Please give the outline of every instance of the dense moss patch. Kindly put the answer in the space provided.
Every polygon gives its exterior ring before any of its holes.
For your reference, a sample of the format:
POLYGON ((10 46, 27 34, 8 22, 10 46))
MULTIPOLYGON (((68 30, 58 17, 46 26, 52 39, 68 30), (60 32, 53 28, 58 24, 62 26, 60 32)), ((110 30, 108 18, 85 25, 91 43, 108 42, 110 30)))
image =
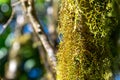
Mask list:
POLYGON ((112 73, 111 66, 112 60, 111 47, 111 43, 110 39, 111 35, 115 28, 118 22, 115 17, 111 17, 112 8, 111 1, 112 0, 61 0, 61 2, 59 14, 59 32, 63 34, 63 40, 60 44, 59 49, 57 56, 58 61, 57 72, 57 80, 109 80, 111 79, 113 74, 112 73))

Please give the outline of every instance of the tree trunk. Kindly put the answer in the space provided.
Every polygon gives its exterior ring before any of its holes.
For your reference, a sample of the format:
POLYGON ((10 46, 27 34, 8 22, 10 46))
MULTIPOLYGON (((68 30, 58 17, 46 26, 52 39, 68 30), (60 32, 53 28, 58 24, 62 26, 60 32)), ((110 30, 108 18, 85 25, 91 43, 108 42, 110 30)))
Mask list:
POLYGON ((112 68, 111 70, 113 59, 111 49, 111 37, 113 31, 114 31, 116 24, 117 26, 117 22, 116 18, 111 16, 112 12, 112 4, 111 0, 61 0, 61 2, 59 14, 59 31, 63 36, 63 38, 60 44, 57 56, 58 63, 57 68, 57 80, 109 80, 113 77, 112 68))

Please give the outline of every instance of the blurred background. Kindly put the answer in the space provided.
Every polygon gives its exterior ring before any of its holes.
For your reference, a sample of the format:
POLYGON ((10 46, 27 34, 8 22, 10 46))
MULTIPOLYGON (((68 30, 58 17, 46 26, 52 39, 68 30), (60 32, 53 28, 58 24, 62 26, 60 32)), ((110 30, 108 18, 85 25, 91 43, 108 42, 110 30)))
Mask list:
MULTIPOLYGON (((57 31, 58 19, 58 13, 60 1, 58 0, 0 0, 0 80, 56 80, 55 76, 56 74, 56 69, 55 71, 56 63, 56 53, 58 49, 58 44, 62 41, 62 37, 63 35, 57 31)), ((115 80, 120 80, 120 72, 119 74, 115 74, 115 80)), ((115 61, 118 62, 119 64, 119 61, 115 61)))
POLYGON ((47 40, 52 47, 53 52, 54 50, 54 55, 56 54, 58 45, 61 39, 62 35, 60 34, 59 38, 58 35, 56 28, 57 29, 58 8, 58 0, 0 0, 0 80, 45 80, 55 80, 55 74, 54 70, 51 69, 51 66, 49 61, 47 52, 44 46, 37 36, 41 35, 34 31, 33 25, 30 21, 29 14, 29 12, 27 12, 27 8, 25 8, 24 4, 28 6, 29 4, 30 6, 29 1, 33 1, 33 3, 34 11, 31 11, 35 13, 33 19, 36 18, 37 22, 41 25, 43 33, 47 39, 47 40))

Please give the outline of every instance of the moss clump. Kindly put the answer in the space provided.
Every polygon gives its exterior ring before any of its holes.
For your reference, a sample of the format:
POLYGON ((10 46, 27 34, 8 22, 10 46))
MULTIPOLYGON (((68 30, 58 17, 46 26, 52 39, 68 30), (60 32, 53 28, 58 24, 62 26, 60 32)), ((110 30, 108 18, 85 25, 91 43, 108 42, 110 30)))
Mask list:
POLYGON ((61 0, 61 4, 59 14, 59 32, 63 34, 63 40, 60 44, 59 49, 57 56, 58 61, 57 72, 57 80, 110 80, 112 77, 111 65, 112 57, 110 49, 111 48, 110 41, 110 36, 112 32, 117 24, 117 20, 115 18, 111 17, 109 17, 109 15, 111 12, 112 11, 111 0, 61 0))

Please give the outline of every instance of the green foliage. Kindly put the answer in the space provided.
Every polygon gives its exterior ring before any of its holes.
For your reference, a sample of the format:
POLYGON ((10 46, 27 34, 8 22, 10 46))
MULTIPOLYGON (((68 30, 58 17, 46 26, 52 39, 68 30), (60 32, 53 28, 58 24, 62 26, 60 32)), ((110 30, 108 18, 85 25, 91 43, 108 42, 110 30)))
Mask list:
POLYGON ((6 23, 10 16, 12 12, 12 8, 11 5, 10 0, 0 0, 0 23, 6 23))
MULTIPOLYGON (((4 34, 0 35, 0 49, 4 47, 8 49, 5 45, 5 41, 7 37, 10 32, 10 28, 8 27, 5 32, 4 34)), ((2 58, 4 59, 0 59, 0 77, 3 77, 4 76, 4 72, 5 66, 6 58, 2 58)))
POLYGON ((110 17, 109 14, 111 14, 112 10, 112 8, 111 4, 112 4, 111 0, 61 0, 60 14, 59 19, 59 30, 63 35, 63 40, 60 44, 60 46, 57 57, 58 59, 58 63, 57 70, 58 68, 57 75, 57 80, 110 80, 112 77, 113 76, 111 68, 112 59, 111 50, 111 42, 110 44, 111 35, 117 25, 118 20, 114 17, 110 17))
POLYGON ((1 34, 0 37, 0 48, 5 47, 5 41, 7 37, 10 32, 10 28, 8 27, 4 33, 5 34, 1 34))
POLYGON ((36 3, 40 3, 42 4, 46 1, 44 0, 36 0, 36 3))
POLYGON ((113 9, 112 7, 112 11, 111 15, 112 13, 111 17, 116 17, 116 18, 118 22, 117 26, 115 27, 113 28, 115 28, 113 32, 112 33, 111 39, 112 37, 111 41, 112 39, 112 53, 114 57, 113 66, 113 71, 115 74, 119 74, 118 73, 120 70, 119 66, 120 64, 120 56, 119 58, 120 54, 120 42, 119 44, 120 36, 120 1, 118 0, 113 0, 112 5, 113 9))
MULTIPOLYGON (((25 36, 21 36, 21 40, 20 38, 18 39, 21 44, 22 44, 21 47, 20 52, 19 50, 19 55, 21 59, 22 60, 20 61, 25 63, 29 60, 34 60, 35 62, 34 63, 35 65, 31 68, 39 68, 43 70, 42 75, 39 76, 39 79, 41 76, 42 78, 45 72, 45 70, 43 64, 39 61, 41 60, 39 54, 39 52, 37 48, 33 48, 33 44, 30 43, 34 43, 33 42, 30 35, 23 35, 25 36)), ((20 69, 20 73, 21 72, 18 76, 19 79, 22 80, 28 80, 27 72, 24 70, 20 69)), ((28 66, 32 65, 30 64, 28 65, 26 66, 28 66)), ((24 63, 24 67, 25 69, 25 65, 24 63)), ((22 63, 21 65, 23 65, 22 63)))
POLYGON ((6 3, 10 3, 10 0, 0 0, 0 4, 6 3))

